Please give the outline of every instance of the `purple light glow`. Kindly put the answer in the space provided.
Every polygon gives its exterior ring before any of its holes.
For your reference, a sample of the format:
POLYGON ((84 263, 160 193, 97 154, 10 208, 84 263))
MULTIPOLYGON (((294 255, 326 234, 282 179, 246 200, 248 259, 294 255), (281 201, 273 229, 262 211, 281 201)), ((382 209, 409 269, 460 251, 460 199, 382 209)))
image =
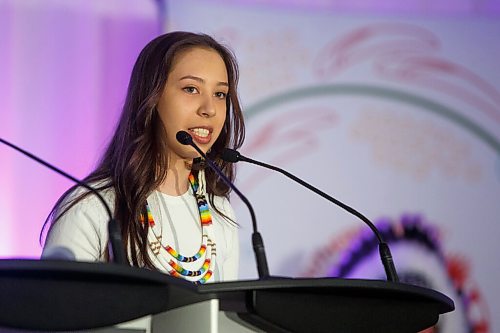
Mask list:
MULTIPOLYGON (((107 1, 105 5, 99 2, 77 1, 68 2, 54 0, 41 2, 2 1, 0 5, 0 109, 1 116, 0 129, 1 137, 16 144, 81 179, 91 170, 110 136, 123 103, 131 68, 141 48, 151 39, 159 34, 156 9, 153 3, 141 2, 142 6, 137 5, 135 1, 107 1)), ((0 257, 29 257, 38 256, 41 250, 38 239, 42 225, 52 206, 60 195, 73 184, 7 147, 1 146, 0 153, 2 171, 0 177, 0 206, 2 210, 3 226, 0 236, 0 257)))

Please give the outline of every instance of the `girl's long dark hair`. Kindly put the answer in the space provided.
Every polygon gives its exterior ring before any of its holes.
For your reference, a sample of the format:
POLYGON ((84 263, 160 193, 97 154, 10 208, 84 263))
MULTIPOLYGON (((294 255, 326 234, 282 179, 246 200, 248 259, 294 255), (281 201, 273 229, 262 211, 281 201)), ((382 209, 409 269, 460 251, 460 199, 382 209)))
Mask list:
MULTIPOLYGON (((115 195, 114 218, 119 221, 124 245, 127 250, 127 256, 130 263, 135 266, 144 266, 155 270, 154 266, 148 255, 148 245, 147 241, 148 223, 142 225, 139 220, 148 196, 165 180, 168 164, 168 148, 165 138, 165 130, 156 108, 166 83, 175 55, 184 50, 197 47, 215 50, 223 58, 227 71, 229 88, 226 106, 226 119, 222 131, 208 155, 222 170, 229 179, 234 180, 235 171, 233 165, 217 158, 224 147, 237 149, 242 145, 245 133, 242 113, 237 93, 238 73, 237 63, 232 52, 208 35, 185 32, 172 32, 158 37, 147 44, 140 54, 133 68, 125 102, 119 122, 112 138, 96 169, 87 176, 83 181, 90 184, 99 184, 97 190, 112 189, 115 195)), ((73 186, 56 203, 45 222, 42 232, 50 221, 49 233, 52 225, 75 204, 91 193, 86 192, 67 203, 66 198, 75 190, 73 186)), ((228 197, 230 189, 212 170, 207 168, 206 172, 207 192, 213 208, 215 195, 228 197)))

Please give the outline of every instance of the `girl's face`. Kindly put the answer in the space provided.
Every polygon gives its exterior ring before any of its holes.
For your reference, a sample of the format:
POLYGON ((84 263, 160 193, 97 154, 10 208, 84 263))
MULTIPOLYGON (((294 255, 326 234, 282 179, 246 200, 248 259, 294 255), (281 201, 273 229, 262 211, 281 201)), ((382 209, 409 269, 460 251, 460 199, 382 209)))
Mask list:
POLYGON ((191 134, 194 142, 206 153, 218 138, 226 119, 226 101, 229 88, 227 70, 224 62, 220 55, 212 49, 196 47, 179 52, 175 57, 162 94, 158 104, 158 112, 166 131, 170 163, 180 159, 190 160, 200 155, 191 146, 183 145, 176 140, 176 132, 183 130, 191 134))

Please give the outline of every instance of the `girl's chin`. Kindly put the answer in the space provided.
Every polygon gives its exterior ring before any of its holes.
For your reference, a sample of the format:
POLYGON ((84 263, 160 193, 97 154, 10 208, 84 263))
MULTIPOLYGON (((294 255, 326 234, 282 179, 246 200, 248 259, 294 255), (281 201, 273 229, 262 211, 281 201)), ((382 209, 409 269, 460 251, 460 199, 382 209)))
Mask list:
MULTIPOLYGON (((175 149, 171 149, 170 152, 171 156, 170 157, 170 161, 173 162, 174 160, 178 160, 191 161, 195 158, 201 157, 201 156, 193 147, 189 146, 176 146, 175 149)), ((209 151, 210 146, 206 145, 200 145, 198 146, 204 154, 207 154, 208 149, 209 151)))
MULTIPOLYGON (((195 152, 191 152, 188 154, 184 155, 184 160, 190 162, 194 159, 197 158, 202 158, 202 157, 198 152, 194 151, 195 152)), ((202 151, 204 154, 208 154, 207 153, 203 148, 202 151)))

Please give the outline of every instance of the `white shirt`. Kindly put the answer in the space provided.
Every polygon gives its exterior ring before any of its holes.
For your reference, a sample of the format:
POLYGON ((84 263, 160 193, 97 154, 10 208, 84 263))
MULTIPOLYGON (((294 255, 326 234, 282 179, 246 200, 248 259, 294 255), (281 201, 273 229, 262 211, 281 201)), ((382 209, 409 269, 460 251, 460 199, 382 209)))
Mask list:
MULTIPOLYGON (((95 195, 89 195, 69 209, 52 227, 45 242, 42 258, 50 257, 54 252, 69 251, 76 261, 104 261, 104 253, 108 240, 107 224, 109 219, 104 207, 95 195)), ((184 256, 191 256, 197 253, 201 244, 201 225, 197 203, 190 188, 186 193, 180 196, 171 196, 155 190, 148 198, 148 203, 156 225, 157 235, 161 233, 163 246, 167 244, 184 256)), ((216 244, 217 252, 212 276, 207 282, 237 280, 239 256, 239 243, 237 226, 217 213, 209 203, 212 220, 211 231, 209 235, 216 244)), ((214 201, 215 206, 233 221, 235 221, 234 212, 227 198, 215 196, 214 201)), ((109 189, 101 192, 112 212, 114 209, 114 191, 109 189)), ((156 268, 163 272, 167 271, 167 267, 150 250, 149 254, 156 268)), ((187 263, 182 265, 188 269, 195 268, 194 264, 187 263)), ((69 197, 73 198, 81 193, 81 188, 69 197)), ((167 255, 164 251, 157 255, 167 255)))

